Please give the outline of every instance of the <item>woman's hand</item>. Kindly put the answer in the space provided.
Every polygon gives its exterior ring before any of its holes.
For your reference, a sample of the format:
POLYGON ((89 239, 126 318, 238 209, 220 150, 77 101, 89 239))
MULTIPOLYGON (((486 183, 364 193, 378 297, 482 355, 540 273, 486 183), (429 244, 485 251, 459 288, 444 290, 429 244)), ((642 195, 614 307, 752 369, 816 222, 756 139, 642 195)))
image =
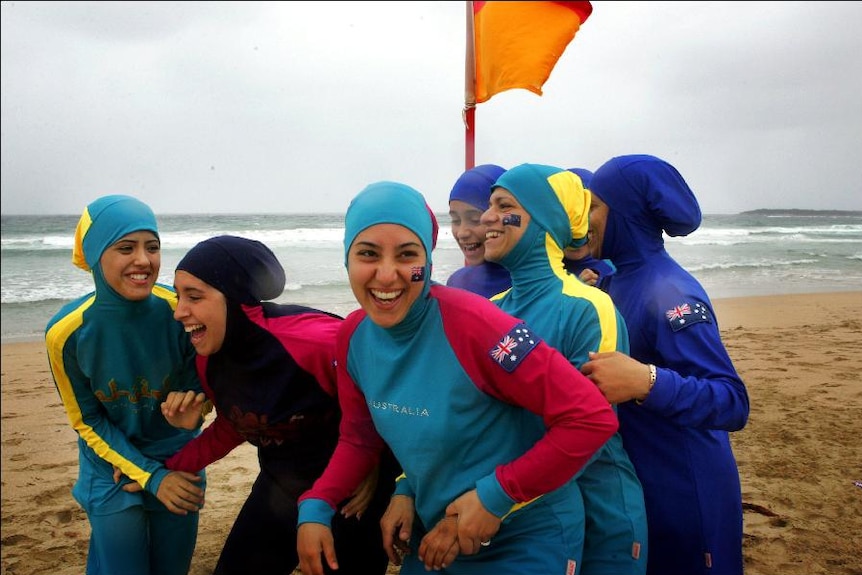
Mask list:
POLYGON ((595 384, 605 397, 612 404, 617 404, 634 399, 640 401, 644 400, 651 390, 649 366, 640 362, 621 352, 589 352, 589 360, 581 366, 580 371, 595 384))
POLYGON ((201 477, 194 473, 179 471, 171 471, 161 482, 156 496, 166 507, 171 512, 180 515, 186 515, 190 512, 197 512, 204 506, 204 490, 196 484, 201 483, 201 477))
POLYGON ((457 516, 458 543, 460 547, 460 552, 469 555, 477 553, 481 548, 490 544, 491 539, 499 530, 502 520, 486 510, 478 496, 477 491, 474 489, 463 494, 448 505, 445 512, 447 516, 457 516))
POLYGON ((324 557, 331 570, 337 570, 338 566, 333 537, 331 529, 323 524, 310 522, 299 525, 297 536, 297 548, 299 559, 299 568, 303 575, 324 575, 322 560, 324 557))
POLYGON ((375 467, 355 491, 352 496, 345 505, 341 508, 340 512, 344 517, 349 518, 355 515, 357 519, 361 519, 362 515, 368 507, 373 499, 377 485, 379 474, 379 465, 375 467))
POLYGON ((458 517, 453 515, 442 518, 423 538, 418 549, 418 557, 425 565, 427 571, 444 569, 454 561, 460 551, 460 547, 458 543, 458 517))
POLYGON ((161 410, 163 415, 172 426, 179 428, 191 430, 197 429, 203 421, 204 414, 209 411, 204 409, 207 405, 206 395, 202 392, 195 392, 190 390, 185 392, 177 391, 169 392, 165 400, 161 404, 161 410))
POLYGON ((415 512, 413 498, 403 495, 393 495, 387 508, 380 521, 384 547, 391 563, 395 565, 401 565, 403 555, 410 552, 409 544, 415 512))

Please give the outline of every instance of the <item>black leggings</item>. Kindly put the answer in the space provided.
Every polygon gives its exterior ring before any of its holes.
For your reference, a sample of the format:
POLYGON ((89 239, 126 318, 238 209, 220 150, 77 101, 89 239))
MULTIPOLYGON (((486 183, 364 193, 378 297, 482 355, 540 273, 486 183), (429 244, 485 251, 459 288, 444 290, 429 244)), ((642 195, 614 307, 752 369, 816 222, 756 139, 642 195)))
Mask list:
MULTIPOLYGON (((331 452, 325 449, 305 449, 301 457, 269 458, 259 449, 260 472, 247 499, 234 522, 214 571, 214 575, 290 575, 298 566, 296 543, 299 496, 309 489, 328 463, 331 452)), ((388 567, 388 558, 383 548, 380 521, 394 489, 394 481, 401 471, 391 452, 387 448, 382 456, 377 487, 373 500, 360 520, 344 518, 339 512, 333 518, 332 528, 339 565, 337 575, 384 575, 388 567)), ((324 561, 325 572, 331 572, 324 561)))

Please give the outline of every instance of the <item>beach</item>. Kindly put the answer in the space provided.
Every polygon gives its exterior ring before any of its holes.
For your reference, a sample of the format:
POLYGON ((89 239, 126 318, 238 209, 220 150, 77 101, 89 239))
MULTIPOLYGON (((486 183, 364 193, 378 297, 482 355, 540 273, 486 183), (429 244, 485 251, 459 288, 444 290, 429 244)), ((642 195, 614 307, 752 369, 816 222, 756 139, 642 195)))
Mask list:
MULTIPOLYGON (((747 427, 731 436, 741 475, 744 510, 744 550, 746 575, 862 575, 862 369, 862 291, 721 298, 713 302, 725 344, 749 391, 751 410, 747 427)), ((89 530, 87 518, 70 494, 77 474, 76 436, 69 425, 51 378, 42 341, 2 343, 2 562, 1 575, 79 575, 84 572, 89 530)), ((207 504, 201 513, 200 532, 190 575, 211 574, 225 537, 258 471, 254 448, 246 444, 208 468, 207 504)))

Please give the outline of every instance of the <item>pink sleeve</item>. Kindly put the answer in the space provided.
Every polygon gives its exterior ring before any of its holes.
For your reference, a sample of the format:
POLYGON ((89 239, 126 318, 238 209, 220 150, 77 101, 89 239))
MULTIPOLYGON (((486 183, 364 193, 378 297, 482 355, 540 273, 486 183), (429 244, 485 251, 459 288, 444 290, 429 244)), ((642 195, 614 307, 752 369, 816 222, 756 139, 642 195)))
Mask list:
POLYGON ((342 413, 337 446, 326 469, 310 489, 299 498, 300 502, 308 498, 324 500, 335 509, 337 505, 351 494, 378 462, 384 443, 374 426, 365 398, 346 369, 349 340, 359 319, 355 312, 345 320, 338 334, 337 347, 337 372, 338 398, 342 413))
POLYGON ((515 501, 527 501, 559 487, 574 476, 618 429, 618 419, 610 405, 595 385, 578 371, 563 355, 538 337, 534 338, 538 343, 523 355, 517 367, 511 371, 505 369, 492 357, 491 352, 522 321, 505 313, 494 304, 480 296, 468 299, 446 287, 444 293, 434 293, 440 302, 441 316, 447 337, 461 364, 476 386, 483 391, 508 403, 521 406, 542 417, 547 431, 524 455, 497 467, 496 473, 501 486, 515 501), (467 315, 477 315, 488 329, 479 331, 461 329, 467 315))
MULTIPOLYGON (((167 460, 165 464, 168 469, 195 473, 203 469, 208 465, 222 458, 239 445, 245 441, 235 430, 227 419, 219 417, 217 410, 216 415, 212 423, 206 428, 200 434, 167 460)), ((207 398, 212 402, 213 394, 206 377, 207 356, 196 355, 195 361, 199 379, 207 398)))
POLYGON ((197 472, 203 469, 208 465, 222 458, 239 445, 245 441, 235 430, 227 419, 221 417, 217 414, 215 420, 194 439, 185 444, 182 449, 168 459, 165 464, 168 469, 182 471, 197 472))

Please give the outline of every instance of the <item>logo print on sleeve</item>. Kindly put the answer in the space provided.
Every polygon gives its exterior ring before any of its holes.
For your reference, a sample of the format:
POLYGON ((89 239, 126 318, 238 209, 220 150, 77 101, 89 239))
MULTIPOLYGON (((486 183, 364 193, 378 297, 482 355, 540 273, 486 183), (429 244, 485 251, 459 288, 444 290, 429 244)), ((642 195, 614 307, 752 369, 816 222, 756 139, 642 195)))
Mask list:
POLYGON ((711 314, 707 307, 701 302, 697 302, 693 306, 687 302, 676 306, 664 312, 674 333, 690 325, 703 322, 712 322, 711 314))
POLYGON ((541 340, 534 336, 525 323, 520 323, 513 328, 490 350, 489 355, 501 366, 508 372, 513 372, 526 356, 531 351, 536 347, 541 340))

